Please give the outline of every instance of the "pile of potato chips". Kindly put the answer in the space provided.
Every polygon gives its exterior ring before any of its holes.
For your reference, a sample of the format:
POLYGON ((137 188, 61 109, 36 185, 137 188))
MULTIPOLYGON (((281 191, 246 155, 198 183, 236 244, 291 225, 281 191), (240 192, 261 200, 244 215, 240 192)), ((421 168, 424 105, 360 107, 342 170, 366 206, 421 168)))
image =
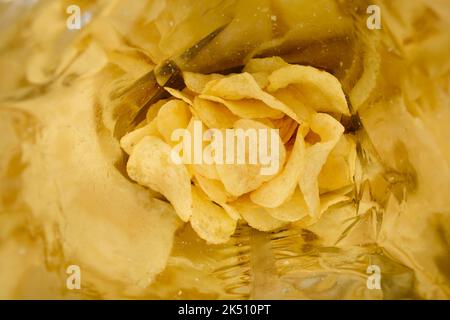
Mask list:
POLYGON ((351 135, 344 134, 345 128, 338 120, 350 114, 346 99, 339 82, 333 75, 309 66, 291 65, 278 57, 249 60, 242 73, 226 75, 214 74, 206 75, 188 72, 183 74, 186 87, 182 92, 167 88, 173 97, 158 102, 150 107, 146 120, 135 129, 121 139, 121 146, 130 155, 127 167, 128 175, 138 183, 160 193, 172 204, 181 220, 188 222, 201 238, 212 244, 225 243, 235 231, 238 222, 241 218, 252 227, 261 231, 275 230, 289 223, 302 220, 315 221, 332 205, 349 199, 347 195, 352 188, 356 157, 356 145, 351 135), (179 128, 192 130, 194 120, 200 121, 205 128, 216 129, 240 128, 247 129, 273 128, 278 129, 280 144, 280 163, 278 171, 271 175, 260 175, 260 164, 208 164, 174 163, 170 157, 174 143, 171 139, 172 132, 179 128))

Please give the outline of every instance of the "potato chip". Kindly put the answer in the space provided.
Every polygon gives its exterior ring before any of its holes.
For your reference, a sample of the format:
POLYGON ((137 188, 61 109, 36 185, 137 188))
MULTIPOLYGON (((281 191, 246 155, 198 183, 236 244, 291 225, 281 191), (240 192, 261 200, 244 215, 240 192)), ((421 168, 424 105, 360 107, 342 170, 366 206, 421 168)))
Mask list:
POLYGON ((288 143, 296 131, 299 125, 296 121, 287 116, 286 116, 281 119, 276 120, 272 120, 273 126, 275 128, 279 129, 280 131, 280 136, 284 144, 288 143))
POLYGON ((214 164, 211 165, 203 163, 201 164, 194 164, 188 165, 191 169, 194 175, 198 175, 203 177, 206 178, 214 180, 220 180, 216 167, 214 164))
POLYGON ((282 118, 284 114, 278 110, 268 107, 264 102, 254 99, 243 99, 234 101, 232 100, 226 100, 222 98, 214 96, 206 95, 200 95, 199 97, 206 100, 222 104, 231 111, 231 113, 239 117, 247 119, 254 119, 267 118, 278 119, 282 118))
POLYGON ((215 128, 219 129, 226 128, 232 128, 235 121, 237 121, 239 118, 235 115, 227 108, 223 104, 211 101, 196 97, 194 103, 192 107, 193 111, 198 118, 209 128, 215 128))
POLYGON ((261 89, 264 89, 269 85, 268 74, 264 72, 258 72, 256 73, 251 73, 252 76, 258 85, 261 89))
POLYGON ((248 165, 243 164, 241 165, 221 164, 217 166, 217 171, 220 179, 223 183, 227 191, 234 196, 238 197, 244 194, 252 191, 256 189, 266 181, 270 180, 272 176, 260 176, 260 166, 248 164, 248 165))
POLYGON ((267 106, 275 110, 281 111, 283 113, 298 121, 296 114, 288 107, 271 95, 263 91, 253 77, 248 73, 242 73, 229 76, 223 79, 215 80, 208 83, 203 92, 203 95, 217 97, 228 101, 233 100, 258 100, 263 102, 267 106))
POLYGON ((169 99, 162 99, 150 106, 147 112, 146 119, 149 124, 153 119, 155 119, 158 114, 159 111, 163 105, 164 105, 171 100, 169 99))
POLYGON ((334 147, 321 171, 318 179, 320 191, 322 193, 328 192, 342 188, 352 183, 353 183, 354 170, 356 161, 356 145, 353 139, 348 135, 343 135, 339 140, 336 146, 334 147))
MULTIPOLYGON (((215 164, 209 164, 204 162, 200 163, 192 163, 194 159, 192 159, 193 155, 191 153, 190 157, 191 157, 190 161, 185 161, 191 164, 187 165, 190 167, 192 172, 196 175, 200 175, 206 178, 215 180, 219 180, 220 178, 217 171, 215 164)), ((191 145, 193 149, 195 141, 194 142, 195 137, 194 130, 194 121, 196 120, 201 121, 193 117, 190 122, 187 128, 189 130, 191 137, 191 145)), ((202 152, 204 152, 206 145, 205 141, 202 140, 201 143, 202 152)), ((207 129, 202 122, 202 132, 205 132, 207 129)))
POLYGON ((277 70, 287 66, 289 66, 289 64, 279 57, 270 57, 268 58, 263 58, 251 59, 246 65, 243 71, 246 72, 253 74, 254 73, 258 73, 262 72, 268 74, 270 74, 277 70))
POLYGON ((192 187, 192 215, 190 221, 192 227, 201 238, 212 244, 218 244, 227 242, 233 234, 236 228, 236 220, 232 219, 225 210, 218 205, 214 204, 201 190, 196 187, 192 187))
POLYGON ((135 130, 122 137, 120 141, 120 145, 125 152, 130 155, 132 152, 135 145, 139 143, 145 136, 159 136, 159 132, 157 128, 156 121, 152 121, 152 122, 141 128, 135 130))
POLYGON ((272 93, 289 86, 293 87, 297 92, 301 93, 303 100, 301 101, 304 105, 309 106, 320 112, 336 112, 348 115, 350 114, 346 100, 340 82, 334 76, 327 72, 308 66, 291 65, 275 71, 269 76, 270 83, 267 90, 272 93))
POLYGON ((192 106, 193 104, 193 99, 194 97, 185 92, 180 91, 169 87, 164 87, 164 89, 168 92, 174 97, 183 101, 189 105, 192 106))
POLYGON ((171 100, 161 107, 156 118, 157 128, 161 135, 164 139, 166 143, 172 145, 176 144, 171 138, 173 130, 187 128, 190 122, 192 115, 190 111, 189 107, 184 101, 178 100, 171 100))
POLYGON ((241 216, 237 209, 230 205, 225 203, 222 203, 221 206, 233 220, 237 221, 242 218, 241 217, 241 216))
POLYGON ((196 73, 188 72, 184 72, 183 75, 184 81, 187 89, 192 92, 196 94, 202 94, 204 89, 208 83, 214 80, 222 79, 226 76, 219 74, 213 74, 205 75, 196 73))
MULTIPOLYGON (((273 178, 283 166, 286 158, 286 151, 279 136, 277 135, 279 149, 278 154, 278 158, 273 160, 277 161, 278 169, 274 174, 261 175, 261 170, 264 166, 259 161, 255 164, 249 163, 248 159, 249 157, 250 139, 246 139, 245 148, 246 163, 242 164, 238 164, 236 161, 232 164, 227 164, 225 159, 222 160, 222 164, 216 164, 217 172, 227 191, 234 196, 239 196, 257 189, 265 182, 273 178)), ((257 121, 246 119, 241 119, 235 123, 234 128, 237 129, 249 130, 261 129, 270 130, 270 128, 257 121)), ((271 148, 271 139, 269 134, 267 141, 268 144, 267 149, 269 156, 273 152, 271 148)), ((254 151, 258 151, 259 145, 259 138, 257 138, 254 151)), ((223 153, 225 156, 227 152, 225 148, 223 153)), ((237 150, 235 148, 235 155, 237 154, 237 150)), ((237 147, 237 143, 235 143, 235 147, 237 147)))
MULTIPOLYGON (((245 119, 241 119, 236 121, 233 128, 238 129, 248 130, 250 129, 255 130, 253 129, 261 130, 259 129, 274 131, 273 125, 271 123, 265 124, 264 119, 256 120, 245 119)), ((278 140, 280 164, 280 168, 283 166, 286 159, 286 150, 278 133, 276 136, 278 140)), ((271 151, 270 145, 271 141, 269 133, 267 141, 268 145, 268 150, 271 151)))
POLYGON ((308 127, 303 126, 298 130, 294 147, 283 171, 271 180, 265 183, 259 188, 250 194, 250 199, 256 204, 269 208, 275 208, 281 206, 294 193, 304 166, 305 149, 304 136, 306 134, 308 127))
POLYGON ((221 181, 217 180, 210 179, 198 174, 194 176, 197 183, 196 183, 211 200, 219 204, 223 204, 227 202, 235 200, 235 198, 230 195, 225 189, 221 181))
POLYGON ((273 217, 268 213, 266 209, 253 203, 248 196, 244 196, 234 202, 229 204, 231 207, 235 208, 246 222, 252 227, 260 231, 271 231, 286 226, 287 222, 279 220, 273 217))
MULTIPOLYGON (((269 128, 274 129, 278 129, 280 128, 276 128, 274 124, 271 119, 267 119, 261 118, 263 119, 251 119, 253 120, 260 123, 269 128)), ((281 136, 280 137, 281 139, 281 136)))
POLYGON ((278 207, 274 208, 266 208, 266 211, 273 217, 279 220, 288 222, 292 222, 297 221, 303 218, 308 215, 308 208, 305 202, 303 195, 299 189, 300 188, 296 188, 290 199, 289 199, 278 207))
POLYGON ((312 117, 312 120, 310 126, 312 131, 316 133, 320 137, 320 141, 312 145, 306 147, 305 156, 305 165, 299 181, 300 188, 305 197, 305 201, 308 206, 310 215, 318 217, 320 213, 320 204, 318 178, 319 174, 327 159, 331 151, 338 142, 344 131, 344 127, 336 120, 328 114, 318 113, 312 117))
POLYGON ((311 117, 316 111, 309 105, 305 103, 306 99, 301 92, 291 87, 281 88, 275 92, 271 93, 274 97, 283 103, 291 109, 297 116, 300 121, 305 122, 309 122, 311 117))
POLYGON ((270 83, 268 78, 271 73, 276 70, 289 65, 289 64, 285 62, 282 58, 278 57, 269 57, 271 58, 251 59, 246 65, 243 71, 250 73, 258 84, 261 89, 265 89, 270 83))
POLYGON ((130 178, 142 185, 159 192, 167 198, 173 206, 176 212, 183 221, 188 221, 192 214, 192 206, 191 183, 189 173, 184 165, 178 165, 173 163, 170 157, 172 148, 157 137, 146 136, 135 146, 127 164, 127 171, 130 178))

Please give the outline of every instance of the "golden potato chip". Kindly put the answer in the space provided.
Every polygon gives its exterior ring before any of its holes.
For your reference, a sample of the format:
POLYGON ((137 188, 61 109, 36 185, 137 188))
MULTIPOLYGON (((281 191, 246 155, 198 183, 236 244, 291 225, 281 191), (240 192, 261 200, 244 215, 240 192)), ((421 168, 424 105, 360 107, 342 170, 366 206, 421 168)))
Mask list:
POLYGON ((156 118, 157 128, 161 135, 164 139, 167 144, 173 145, 177 143, 172 140, 172 132, 177 129, 182 129, 187 128, 190 122, 192 115, 190 111, 189 107, 184 101, 178 100, 171 100, 162 106, 156 118))
POLYGON ((122 137, 120 141, 120 145, 125 152, 130 155, 132 152, 135 145, 139 143, 145 136, 159 136, 159 132, 157 128, 156 121, 153 121, 145 126, 135 130, 122 137))
POLYGON ((237 209, 230 205, 225 203, 222 203, 221 206, 233 220, 237 221, 242 218, 241 217, 241 216, 237 209))
POLYGON ((150 106, 147 112, 146 119, 149 124, 153 119, 154 119, 157 117, 158 113, 162 106, 166 104, 171 99, 162 99, 150 106))
POLYGON ((311 117, 316 111, 309 105, 305 103, 306 99, 303 94, 294 88, 290 87, 285 87, 287 88, 282 88, 276 91, 271 93, 274 97, 283 103, 291 109, 297 116, 302 122, 309 122, 311 117))
POLYGON ((301 102, 305 105, 309 106, 320 112, 336 112, 348 115, 350 114, 344 93, 339 80, 329 73, 309 66, 290 65, 275 71, 269 76, 269 82, 268 91, 272 93, 289 86, 294 87, 297 92, 301 93, 303 98, 301 102))
POLYGON ((292 222, 297 221, 303 218, 308 215, 308 208, 305 202, 303 195, 299 189, 300 188, 296 188, 290 199, 289 199, 281 205, 275 208, 266 208, 266 211, 273 217, 279 220, 288 222, 292 222))
POLYGON ((282 58, 278 57, 271 57, 269 58, 253 59, 248 62, 245 67, 243 71, 251 74, 261 89, 265 89, 270 83, 268 78, 271 73, 276 70, 289 65, 289 64, 285 62, 282 58))
POLYGON ((295 144, 293 149, 282 172, 250 194, 250 199, 256 204, 269 208, 275 208, 281 206, 294 193, 302 172, 304 164, 305 149, 304 136, 306 133, 308 128, 302 125, 297 132, 295 144))
MULTIPOLYGON (((251 119, 257 122, 259 122, 265 126, 272 129, 277 129, 272 121, 273 120, 267 119, 261 118, 263 119, 251 119)), ((279 132, 280 137, 281 139, 281 136, 279 132)))
POLYGON ((237 121, 239 118, 235 115, 227 108, 223 104, 203 99, 197 96, 192 107, 193 111, 198 118, 209 128, 215 128, 219 129, 226 128, 232 128, 235 121, 237 121))
POLYGON ((258 100, 263 102, 267 106, 275 110, 281 111, 283 113, 298 121, 296 114, 291 109, 275 98, 261 89, 253 77, 248 73, 242 73, 229 76, 223 79, 215 80, 208 83, 203 92, 203 95, 217 97, 228 101, 233 100, 258 100))
POLYGON ((319 174, 327 159, 331 151, 338 142, 344 131, 344 127, 336 120, 328 114, 318 113, 313 116, 310 126, 311 130, 320 138, 320 142, 314 144, 306 147, 305 154, 305 165, 299 181, 300 188, 305 198, 305 202, 307 203, 310 215, 318 217, 320 213, 320 204, 318 178, 319 174))
POLYGON ((163 88, 168 92, 174 97, 183 101, 189 105, 192 106, 193 104, 193 96, 190 95, 185 92, 180 91, 172 88, 167 87, 163 88))
POLYGON ((236 220, 232 219, 224 209, 218 205, 214 204, 201 190, 196 187, 192 187, 192 215, 190 221, 192 227, 201 238, 212 244, 218 244, 227 242, 234 233, 236 226, 236 220))
POLYGON ((239 117, 249 119, 270 118, 274 119, 278 119, 283 118, 284 114, 278 110, 268 107, 264 102, 254 99, 243 99, 234 101, 232 100, 226 100, 222 98, 216 96, 206 95, 200 95, 199 97, 205 100, 211 101, 222 104, 231 111, 231 113, 239 117))
POLYGON ((268 213, 266 209, 253 203, 248 196, 243 196, 236 201, 229 204, 231 207, 235 208, 246 222, 252 227, 260 231, 271 231, 286 226, 287 222, 279 220, 275 218, 268 213))
POLYGON ((216 167, 214 164, 211 165, 204 163, 200 164, 195 164, 187 165, 191 168, 194 175, 198 175, 208 179, 215 180, 220 180, 216 167))
POLYGON ((279 57, 271 57, 267 58, 261 58, 251 59, 245 66, 243 71, 246 72, 251 73, 251 74, 263 72, 263 73, 270 74, 277 70, 287 66, 289 66, 289 64, 279 57))
POLYGON ((231 153, 226 151, 226 146, 224 146, 224 158, 221 164, 216 164, 217 172, 227 191, 234 196, 239 196, 257 189, 265 182, 271 179, 280 171, 284 164, 286 156, 286 150, 278 134, 273 137, 278 140, 273 143, 278 145, 278 157, 272 149, 272 139, 269 133, 270 128, 259 122, 247 119, 240 119, 234 125, 234 129, 243 129, 243 135, 239 138, 234 139, 234 154, 237 155, 237 140, 242 139, 245 143, 245 163, 241 164, 237 163, 237 157, 232 164, 227 164, 225 156, 231 153), (267 130, 268 134, 266 142, 267 143, 266 150, 268 155, 273 155, 273 164, 277 166, 276 171, 272 174, 265 175, 261 174, 263 166, 258 157, 257 161, 253 164, 249 162, 251 148, 253 152, 258 152, 261 142, 257 133, 258 129, 267 130), (245 135, 249 129, 256 133, 251 139, 252 134, 245 135))
POLYGON ((217 171, 220 179, 223 183, 227 191, 234 196, 238 197, 244 194, 252 191, 258 188, 262 183, 271 179, 271 176, 262 176, 260 173, 260 166, 256 165, 244 165, 246 164, 238 165, 221 164, 217 166, 217 171))
POLYGON ((321 171, 318 179, 320 191, 322 193, 328 192, 342 188, 354 182, 353 179, 355 170, 356 156, 356 145, 353 139, 348 135, 343 135, 339 140, 336 146, 334 147, 321 171))
POLYGON ((286 116, 281 119, 273 120, 272 119, 273 127, 279 129, 280 131, 280 136, 284 144, 288 143, 289 142, 296 131, 299 125, 296 121, 287 116, 286 116))
MULTIPOLYGON (((193 155, 192 154, 188 156, 190 160, 185 160, 185 163, 189 163, 189 166, 195 175, 200 175, 206 178, 215 180, 219 180, 220 178, 217 171, 215 164, 209 164, 204 162, 198 163, 194 163, 193 155)), ((187 128, 190 133, 192 150, 195 143, 194 139, 201 140, 201 148, 202 154, 207 146, 205 142, 201 137, 195 137, 194 128, 194 121, 202 121, 193 117, 190 122, 187 128)), ((207 129, 202 122, 202 132, 205 132, 207 129)), ((199 141, 196 142, 199 143, 199 141)))
POLYGON ((268 74, 264 72, 258 72, 256 73, 251 73, 252 76, 258 85, 261 89, 264 89, 269 85, 268 74))
POLYGON ((205 87, 208 83, 214 80, 222 79, 226 76, 219 74, 213 74, 205 75, 196 73, 188 72, 184 72, 183 75, 184 80, 187 89, 196 94, 202 94, 205 87))
POLYGON ((183 221, 188 221, 192 213, 192 206, 191 183, 189 174, 185 166, 174 164, 171 159, 171 147, 160 139, 156 137, 146 136, 135 146, 127 164, 127 171, 130 178, 142 185, 159 192, 167 198, 173 206, 176 212, 183 221))
POLYGON ((230 195, 225 189, 221 181, 217 180, 210 179, 202 176, 203 175, 196 174, 195 179, 198 185, 209 198, 213 201, 219 204, 223 204, 227 202, 235 200, 235 198, 230 195))
POLYGON ((268 147, 268 151, 271 151, 271 145, 270 132, 273 132, 275 134, 277 143, 279 146, 280 169, 284 164, 286 156, 286 150, 282 142, 278 132, 274 130, 273 126, 269 121, 266 125, 264 119, 253 120, 247 119, 240 119, 234 123, 234 129, 253 130, 263 130, 268 132, 268 137, 267 141, 268 147))

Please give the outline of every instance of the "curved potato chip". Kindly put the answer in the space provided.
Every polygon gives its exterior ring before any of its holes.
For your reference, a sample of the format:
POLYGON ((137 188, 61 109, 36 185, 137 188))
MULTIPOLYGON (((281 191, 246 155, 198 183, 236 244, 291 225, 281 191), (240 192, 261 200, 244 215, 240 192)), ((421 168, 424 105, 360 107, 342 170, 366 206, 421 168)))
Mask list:
POLYGON ((249 60, 249 61, 244 68, 243 72, 254 73, 259 73, 261 72, 269 74, 273 73, 276 70, 280 69, 284 67, 289 66, 289 64, 279 57, 273 56, 275 57, 263 58, 258 58, 249 60))
POLYGON ((184 72, 183 75, 184 81, 186 85, 187 89, 194 93, 199 94, 201 94, 208 83, 214 80, 216 80, 224 78, 226 76, 219 74, 211 74, 205 75, 196 73, 188 72, 184 72))
POLYGON ((297 91, 302 93, 304 100, 302 101, 304 105, 309 106, 320 112, 336 112, 348 115, 350 114, 346 99, 340 83, 338 79, 329 73, 309 66, 291 65, 275 71, 269 76, 269 81, 268 92, 275 92, 280 89, 290 86, 294 86, 297 91))
MULTIPOLYGON (((278 157, 272 152, 272 141, 269 133, 266 141, 267 145, 266 151, 269 156, 274 156, 271 160, 278 166, 276 171, 272 174, 262 175, 261 171, 264 167, 260 161, 259 156, 256 163, 252 164, 248 161, 250 151, 257 152, 260 147, 259 135, 256 132, 255 135, 246 135, 249 129, 254 130, 262 129, 270 131, 272 129, 257 121, 246 119, 242 119, 237 121, 234 125, 235 129, 243 129, 243 135, 234 139, 236 148, 238 139, 243 139, 245 144, 245 151, 246 163, 242 164, 235 163, 233 164, 227 164, 225 159, 226 149, 223 150, 224 158, 221 164, 216 164, 217 172, 227 191, 232 195, 237 197, 257 189, 265 182, 273 178, 283 166, 286 158, 286 150, 280 138, 276 134, 277 144, 279 148, 278 153, 278 157), (252 146, 252 150, 248 150, 252 146), (247 138, 250 136, 254 138, 247 138)), ((238 154, 235 147, 235 155, 238 154)))
POLYGON ((291 109, 297 116, 301 121, 305 122, 309 122, 311 117, 316 111, 310 106, 305 103, 306 99, 303 94, 294 88, 288 87, 279 89, 275 92, 271 93, 274 97, 283 103, 291 109))
MULTIPOLYGON (((263 119, 251 119, 257 122, 259 122, 267 127, 271 128, 272 129, 277 129, 272 121, 272 120, 261 118, 263 119)), ((280 137, 281 139, 281 136, 280 137)))
POLYGON ((303 218, 308 215, 308 208, 305 202, 303 195, 299 189, 300 188, 296 188, 293 193, 291 198, 278 207, 274 208, 266 208, 266 211, 273 217, 279 220, 288 222, 292 222, 297 221, 303 218))
POLYGON ((344 187, 353 183, 354 172, 356 160, 356 145, 353 139, 347 135, 343 135, 339 140, 336 146, 334 147, 321 171, 318 179, 320 191, 322 193, 333 191, 344 187))
POLYGON ((238 210, 230 205, 225 203, 221 203, 223 204, 220 204, 231 218, 236 221, 237 221, 242 218, 241 217, 240 212, 239 214, 238 210))
POLYGON ((244 220, 252 227, 260 231, 264 231, 265 232, 274 230, 286 226, 287 222, 279 220, 273 217, 268 213, 266 209, 255 204, 246 196, 244 196, 229 205, 237 210, 244 220))
POLYGON ((208 179, 215 180, 220 180, 216 167, 214 164, 211 165, 203 163, 204 164, 193 164, 188 166, 191 167, 191 168, 194 175, 198 175, 208 179))
POLYGON ((295 144, 290 156, 282 172, 271 180, 265 183, 259 188, 250 194, 250 199, 256 204, 269 208, 275 208, 280 206, 290 197, 291 197, 295 190, 301 175, 304 164, 305 148, 304 137, 308 128, 302 125, 297 132, 295 144))
POLYGON ((122 137, 120 141, 120 144, 123 150, 129 155, 131 154, 135 145, 139 143, 145 136, 154 136, 159 137, 159 132, 155 121, 152 122, 143 127, 142 127, 131 132, 122 137))
POLYGON ((271 57, 269 58, 262 58, 252 59, 248 62, 244 68, 243 72, 247 72, 251 74, 261 89, 265 89, 270 83, 268 78, 271 73, 276 70, 289 65, 289 64, 285 62, 282 58, 278 57, 271 57))
POLYGON ((148 123, 151 123, 152 120, 156 118, 162 106, 166 104, 166 103, 170 101, 170 99, 162 99, 150 106, 147 112, 146 119, 148 123))
POLYGON ((221 182, 222 181, 210 179, 197 174, 195 175, 195 179, 198 185, 208 197, 211 200, 219 204, 223 204, 227 202, 235 200, 235 198, 230 195, 225 189, 225 188, 221 182))
POLYGON ((265 89, 268 86, 269 82, 268 78, 268 74, 264 72, 259 72, 255 73, 251 73, 252 76, 255 80, 258 85, 261 89, 265 89))
POLYGON ((274 119, 278 119, 283 118, 284 114, 278 110, 269 107, 261 101, 254 99, 243 99, 234 101, 232 100, 226 100, 222 98, 216 96, 206 95, 200 95, 199 97, 205 100, 211 101, 222 104, 231 111, 231 113, 239 117, 249 119, 270 118, 274 119))
POLYGON ((183 101, 189 105, 193 106, 193 97, 192 97, 186 93, 169 87, 164 87, 164 89, 174 97, 183 101))
POLYGON ((219 103, 208 100, 203 99, 197 96, 192 107, 195 114, 208 128, 215 128, 219 129, 226 128, 232 128, 235 121, 237 121, 239 118, 223 105, 219 103))
POLYGON ((287 116, 284 117, 284 118, 276 120, 272 120, 273 126, 274 128, 278 128, 280 131, 280 136, 284 144, 288 143, 289 142, 296 131, 299 125, 296 121, 287 116))
POLYGON ((192 206, 191 183, 189 174, 185 166, 175 164, 170 160, 171 147, 158 138, 150 136, 145 137, 135 146, 127 164, 127 171, 130 178, 142 185, 159 192, 167 198, 173 206, 176 212, 183 221, 187 222, 191 216, 192 212, 192 206))
POLYGON ((236 220, 232 219, 224 209, 210 201, 204 193, 196 187, 192 187, 192 215, 190 221, 192 227, 201 238, 212 244, 218 244, 227 242, 234 233, 236 226, 236 220))
POLYGON ((331 151, 338 142, 344 131, 344 127, 336 120, 328 114, 318 113, 312 117, 312 120, 310 126, 312 131, 316 133, 320 138, 320 142, 319 142, 307 147, 305 151, 305 163, 302 174, 300 176, 299 185, 309 209, 310 215, 318 217, 320 213, 320 204, 318 178, 319 174, 327 159, 331 151))
POLYGON ((267 106, 275 110, 281 111, 283 113, 298 121, 297 115, 288 107, 283 103, 261 89, 253 77, 253 76, 248 73, 242 73, 229 76, 223 79, 215 80, 208 83, 203 92, 203 95, 208 96, 218 97, 228 101, 231 100, 240 100, 245 99, 262 101, 267 106))
POLYGON ((192 115, 188 106, 184 101, 178 100, 171 100, 163 105, 157 115, 156 120, 158 130, 163 138, 164 138, 165 142, 171 145, 176 144, 171 138, 173 131, 177 129, 184 129, 189 125, 192 115))
POLYGON ((227 191, 234 196, 238 197, 244 194, 252 191, 258 188, 262 183, 271 179, 271 176, 262 176, 260 173, 260 166, 251 164, 245 165, 247 164, 237 165, 221 164, 217 166, 217 171, 220 179, 223 183, 227 191))
MULTIPOLYGON (((200 175, 206 178, 216 180, 220 180, 215 164, 208 164, 204 162, 198 163, 193 163, 194 158, 192 160, 193 154, 190 155, 191 159, 186 163, 190 163, 188 166, 195 175, 200 175)), ((200 121, 201 123, 202 132, 205 132, 207 130, 205 126, 202 121, 193 117, 192 118, 187 128, 190 134, 191 138, 191 145, 194 150, 195 148, 195 143, 194 139, 200 140, 201 140, 201 148, 203 153, 207 146, 203 140, 201 136, 196 138, 194 130, 195 125, 194 121, 200 121)))

